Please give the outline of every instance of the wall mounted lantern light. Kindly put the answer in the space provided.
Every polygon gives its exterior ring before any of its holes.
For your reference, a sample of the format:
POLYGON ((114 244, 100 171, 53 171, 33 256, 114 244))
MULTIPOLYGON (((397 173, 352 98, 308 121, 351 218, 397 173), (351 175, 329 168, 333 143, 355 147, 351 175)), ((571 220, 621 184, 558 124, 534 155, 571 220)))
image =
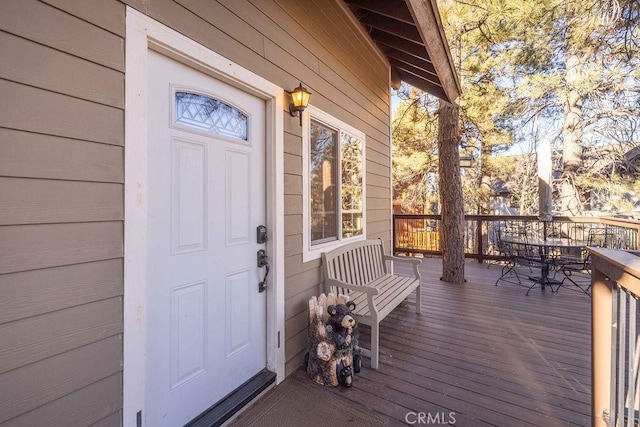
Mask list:
POLYGON ((301 84, 291 92, 287 91, 291 96, 292 101, 289 105, 289 111, 292 117, 299 116, 300 120, 300 126, 302 126, 302 113, 308 105, 311 93, 305 88, 301 84))

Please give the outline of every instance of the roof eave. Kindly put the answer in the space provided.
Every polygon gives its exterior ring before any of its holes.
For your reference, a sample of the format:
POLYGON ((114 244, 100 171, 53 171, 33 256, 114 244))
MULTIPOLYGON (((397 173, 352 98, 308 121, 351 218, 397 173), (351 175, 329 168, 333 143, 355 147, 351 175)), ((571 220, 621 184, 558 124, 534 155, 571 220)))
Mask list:
MULTIPOLYGON (((405 0, 408 8, 414 19, 414 22, 424 42, 425 47, 442 85, 442 89, 444 92, 445 97, 439 96, 439 97, 451 103, 456 103, 461 93, 461 88, 460 84, 442 25, 437 5, 436 0, 405 0)), ((406 80, 409 83, 422 89, 431 92, 432 88, 426 87, 421 87, 406 80)))

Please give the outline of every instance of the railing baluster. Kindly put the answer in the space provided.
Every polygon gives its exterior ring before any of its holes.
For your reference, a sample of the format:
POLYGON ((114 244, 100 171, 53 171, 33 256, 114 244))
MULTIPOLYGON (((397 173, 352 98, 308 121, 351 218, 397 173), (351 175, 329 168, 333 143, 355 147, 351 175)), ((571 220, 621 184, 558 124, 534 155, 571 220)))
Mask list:
POLYGON ((626 292, 622 291, 619 294, 619 300, 618 333, 617 341, 619 346, 618 351, 618 371, 617 380, 618 384, 617 397, 618 416, 620 419, 620 426, 624 425, 625 405, 624 393, 625 389, 625 367, 626 337, 626 316, 627 296, 626 292))
POLYGON ((613 338, 611 341, 612 346, 611 359, 611 384, 610 403, 609 426, 612 427, 616 425, 617 417, 617 401, 616 397, 617 383, 616 369, 617 365, 618 340, 615 338, 618 337, 618 329, 620 322, 620 307, 619 296, 622 289, 618 286, 614 286, 612 296, 612 307, 613 311, 612 316, 612 330, 611 335, 613 338))
POLYGON ((628 400, 628 412, 627 427, 633 427, 635 422, 635 390, 636 354, 635 356, 636 342, 635 336, 636 334, 636 300, 634 296, 630 294, 629 299, 628 332, 628 384, 627 392, 628 400))

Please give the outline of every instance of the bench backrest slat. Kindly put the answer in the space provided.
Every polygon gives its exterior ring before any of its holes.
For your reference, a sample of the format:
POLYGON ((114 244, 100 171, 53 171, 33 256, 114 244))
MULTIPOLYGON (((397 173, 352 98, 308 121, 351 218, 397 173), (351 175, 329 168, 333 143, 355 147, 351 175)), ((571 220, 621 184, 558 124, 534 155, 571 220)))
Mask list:
MULTIPOLYGON (((387 269, 383 257, 384 252, 381 240, 374 240, 372 239, 348 244, 342 247, 327 253, 322 253, 322 267, 324 277, 341 281, 353 285, 362 285, 367 284, 387 273, 387 269)), ((341 294, 348 294, 349 292, 345 289, 331 289, 329 291, 341 294)))

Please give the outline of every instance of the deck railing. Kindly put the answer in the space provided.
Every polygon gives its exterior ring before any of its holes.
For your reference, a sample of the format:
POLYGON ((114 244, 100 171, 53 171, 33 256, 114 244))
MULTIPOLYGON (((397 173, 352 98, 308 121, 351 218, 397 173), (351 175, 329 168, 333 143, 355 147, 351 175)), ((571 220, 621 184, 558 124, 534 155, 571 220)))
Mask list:
MULTIPOLYGON (((605 228, 615 236, 615 246, 619 249, 603 248, 588 248, 592 255, 592 426, 597 427, 630 427, 640 425, 640 302, 640 253, 638 246, 638 236, 640 232, 640 221, 612 218, 555 217, 551 222, 544 223, 532 216, 490 216, 468 215, 465 219, 465 255, 480 260, 498 258, 495 243, 496 231, 505 229, 530 235, 535 234, 556 237, 566 237, 586 241, 591 228, 605 228)), ((393 215, 393 253, 441 255, 439 233, 440 217, 436 215, 393 215)))
MULTIPOLYGON (((541 222, 534 216, 465 215, 464 242, 465 257, 478 259, 479 263, 489 259, 497 259, 499 255, 497 248, 497 230, 509 230, 528 235, 544 235, 550 237, 567 237, 587 241, 590 229, 603 227, 613 230, 619 238, 618 248, 637 250, 640 221, 612 218, 578 217, 555 217, 549 222, 541 222)), ((406 214, 393 214, 393 253, 401 254, 441 255, 439 230, 441 217, 438 215, 406 214)))
POLYGON ((638 338, 640 314, 638 301, 640 294, 640 252, 631 252, 601 248, 590 248, 592 256, 592 423, 594 427, 637 426, 639 421, 640 391, 639 375, 640 342, 638 338))

